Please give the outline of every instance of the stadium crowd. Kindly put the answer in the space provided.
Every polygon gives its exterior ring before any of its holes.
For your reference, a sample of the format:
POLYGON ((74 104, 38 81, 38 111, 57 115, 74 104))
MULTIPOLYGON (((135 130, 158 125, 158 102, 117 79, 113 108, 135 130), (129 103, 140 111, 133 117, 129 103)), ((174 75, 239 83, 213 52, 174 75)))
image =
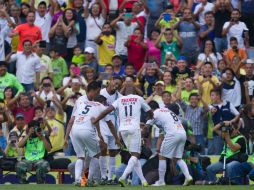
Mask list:
MULTIPOLYGON (((216 183, 216 174, 223 170, 223 158, 227 157, 226 168, 226 175, 233 184, 246 184, 246 175, 254 181, 254 95, 254 0, 97 0, 0 0, 0 149, 3 162, 13 157, 20 183, 27 183, 26 172, 36 168, 37 183, 45 183, 45 177, 55 156, 78 156, 77 143, 73 137, 69 138, 69 126, 75 113, 76 101, 84 96, 93 97, 93 101, 99 102, 109 107, 122 96, 133 94, 143 97, 146 103, 152 108, 166 108, 174 113, 173 117, 179 118, 187 134, 187 140, 183 156, 195 183, 216 183), (208 155, 221 155, 218 162, 211 164, 208 155), (94 98, 97 83, 100 84, 100 96, 94 98), (248 163, 248 155, 253 155, 252 159, 248 163)), ((110 122, 106 119, 109 128, 100 126, 104 142, 100 142, 101 154, 99 158, 100 168, 104 173, 97 174, 95 161, 88 156, 83 160, 79 159, 68 166, 73 177, 78 174, 77 165, 81 167, 82 172, 88 169, 90 162, 94 168, 92 179, 102 184, 117 184, 132 158, 123 142, 114 135, 114 129, 119 129, 119 117, 114 111, 109 114, 110 122), (116 156, 120 153, 121 165, 116 167, 116 156)), ((163 165, 166 173, 165 182, 157 172, 162 173, 158 158, 151 155, 160 155, 162 143, 165 134, 157 124, 147 127, 147 115, 144 109, 141 113, 140 129, 142 137, 141 156, 137 156, 141 164, 152 169, 143 172, 148 183, 160 185, 171 184, 182 184, 188 175, 182 169, 182 162, 172 159, 163 165)), ((145 184, 139 180, 140 174, 135 170, 130 177, 132 185, 145 184)), ((86 106, 81 114, 89 112, 90 106, 86 106)), ((125 112, 127 116, 127 106, 125 112)))

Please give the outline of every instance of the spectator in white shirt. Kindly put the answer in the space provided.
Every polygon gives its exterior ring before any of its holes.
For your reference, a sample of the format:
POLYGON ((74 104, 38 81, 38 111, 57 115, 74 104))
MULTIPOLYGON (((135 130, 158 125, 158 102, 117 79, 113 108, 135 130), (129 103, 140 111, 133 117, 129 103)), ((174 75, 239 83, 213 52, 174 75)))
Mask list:
POLYGON ((230 21, 225 23, 223 27, 222 35, 227 37, 228 44, 228 48, 230 48, 230 38, 232 37, 236 37, 238 42, 238 47, 241 48, 248 48, 249 46, 249 38, 248 29, 245 23, 240 21, 241 13, 239 9, 233 9, 232 13, 231 14, 231 19, 230 21))
MULTIPOLYGON (((61 98, 60 95, 56 94, 56 92, 53 85, 52 79, 49 77, 44 77, 41 82, 41 85, 39 91, 36 92, 36 96, 37 94, 42 100, 46 102, 47 101, 52 101, 52 97, 55 95, 60 102, 61 98)), ((35 106, 37 102, 35 98, 34 99, 34 104, 35 106)))
POLYGON ((207 2, 207 0, 201 0, 201 2, 195 7, 194 14, 195 17, 199 19, 198 20, 200 24, 200 25, 204 25, 205 23, 205 13, 209 11, 212 11, 214 7, 214 4, 212 3, 207 2))
MULTIPOLYGON (((45 1, 41 1, 38 5, 38 8, 35 13, 35 22, 34 24, 38 26, 41 30, 42 34, 42 40, 47 41, 45 42, 49 43, 49 39, 48 34, 50 30, 51 26, 51 24, 54 12, 54 4, 52 0, 49 0, 50 8, 49 7, 49 12, 47 12, 47 5, 45 1)), ((34 5, 33 3, 32 6, 34 9, 34 5)), ((34 3, 34 1, 30 1, 32 2, 34 3)))
POLYGON ((123 65, 127 63, 127 49, 124 45, 128 38, 128 36, 132 35, 135 29, 138 25, 137 22, 131 22, 132 17, 127 17, 132 14, 129 13, 125 14, 126 13, 122 13, 114 20, 109 24, 116 29, 116 47, 115 49, 117 54, 120 55, 123 61, 123 65), (120 19, 123 19, 123 21, 120 21, 120 19))
POLYGON ((16 76, 19 81, 24 87, 24 88, 27 92, 31 90, 34 90, 34 87, 38 89, 39 82, 40 76, 40 69, 41 65, 40 63, 40 59, 36 54, 32 52, 32 42, 29 40, 24 40, 23 43, 23 51, 11 55, 9 62, 10 62, 16 61, 16 76))
POLYGON ((102 28, 102 27, 106 20, 107 13, 106 6, 103 0, 98 0, 96 3, 92 4, 90 11, 89 8, 90 2, 88 1, 85 7, 85 12, 84 10, 85 15, 84 15, 86 23, 87 28, 86 35, 86 42, 85 46, 88 47, 92 47, 95 51, 96 57, 97 55, 97 44, 95 43, 95 39, 100 35, 102 28))

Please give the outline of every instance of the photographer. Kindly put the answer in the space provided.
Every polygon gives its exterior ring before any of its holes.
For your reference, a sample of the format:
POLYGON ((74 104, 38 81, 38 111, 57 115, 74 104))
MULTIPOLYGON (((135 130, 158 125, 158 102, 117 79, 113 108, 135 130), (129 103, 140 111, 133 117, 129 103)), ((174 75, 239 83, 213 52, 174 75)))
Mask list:
POLYGON ((225 176, 230 180, 234 180, 238 174, 233 172, 232 168, 242 162, 243 162, 247 161, 248 157, 246 154, 246 140, 244 136, 240 134, 238 126, 238 122, 236 123, 229 124, 228 122, 221 122, 215 126, 214 130, 217 134, 223 138, 225 144, 222 153, 221 151, 221 156, 218 162, 212 164, 207 167, 207 174, 208 180, 212 182, 216 182, 216 174, 222 171, 223 171, 223 160, 225 156, 226 158, 226 171, 225 176))
POLYGON ((46 161, 44 159, 47 154, 51 150, 51 146, 50 142, 46 137, 42 135, 42 131, 40 127, 40 123, 37 121, 32 120, 34 121, 29 122, 27 130, 27 135, 18 143, 18 147, 21 148, 25 148, 25 159, 21 160, 17 165, 16 169, 17 175, 19 179, 21 184, 25 184, 29 182, 26 179, 26 172, 30 171, 34 168, 36 169, 37 183, 41 183, 39 184, 45 183, 45 180, 46 174, 49 170, 49 163, 46 161))
MULTIPOLYGON (((36 92, 36 95, 40 97, 43 101, 46 101, 51 100, 54 95, 56 95, 59 100, 60 100, 60 96, 57 94, 56 93, 54 88, 52 79, 49 77, 44 77, 41 81, 41 83, 40 90, 36 92)), ((37 102, 35 98, 34 99, 34 105, 36 105, 36 101, 37 102)))
MULTIPOLYGON (((222 122, 226 123, 228 125, 235 122, 239 119, 239 113, 236 109, 232 104, 231 102, 225 101, 222 100, 221 89, 213 89, 210 94, 212 103, 209 107, 210 109, 213 124, 216 125, 222 122)), ((212 139, 208 139, 208 154, 213 155, 213 154, 218 155, 221 153, 223 147, 223 143, 222 139, 217 133, 213 132, 213 134, 212 139)), ((212 132, 212 127, 208 127, 208 132, 212 132)))
MULTIPOLYGON (((19 156, 23 156, 23 150, 18 147, 18 143, 19 139, 18 134, 14 131, 12 132, 10 132, 9 137, 8 143, 6 148, 5 151, 5 156, 8 158, 17 158, 19 156)), ((16 165, 12 166, 15 167, 15 166, 16 165)))
POLYGON ((66 112, 67 116, 67 120, 66 122, 67 124, 71 116, 73 107, 74 107, 76 100, 81 96, 86 94, 86 92, 85 90, 81 88, 83 83, 82 83, 81 79, 76 77, 77 78, 71 78, 73 79, 69 80, 68 84, 58 89, 57 93, 58 93, 65 98, 61 101, 63 108, 66 112))

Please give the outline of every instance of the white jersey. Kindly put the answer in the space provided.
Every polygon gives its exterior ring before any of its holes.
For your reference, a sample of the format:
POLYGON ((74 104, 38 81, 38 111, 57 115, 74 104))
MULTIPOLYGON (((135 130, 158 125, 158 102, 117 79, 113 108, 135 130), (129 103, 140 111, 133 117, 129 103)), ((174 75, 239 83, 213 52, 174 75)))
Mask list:
POLYGON ((100 103, 92 101, 89 101, 86 96, 82 96, 76 101, 72 114, 75 118, 74 121, 73 128, 80 128, 84 129, 85 128, 89 131, 93 131, 95 130, 94 126, 91 121, 91 118, 95 118, 99 116, 99 114, 105 110, 107 108, 100 103))
POLYGON ((126 96, 123 96, 117 99, 112 105, 118 112, 120 123, 119 131, 134 130, 140 129, 140 123, 141 109, 142 109, 146 112, 150 110, 151 109, 149 106, 142 97, 135 95, 130 95, 126 96))
POLYGON ((156 109, 154 112, 154 118, 150 120, 148 120, 146 124, 151 125, 153 125, 154 124, 163 129, 166 134, 175 134, 177 133, 186 134, 184 127, 182 125, 180 120, 173 112, 166 108, 159 108, 161 109, 156 109))
MULTIPOLYGON (((117 92, 112 95, 111 95, 107 92, 106 88, 103 88, 102 90, 101 88, 100 95, 104 96, 107 100, 107 106, 111 106, 115 100, 116 101, 119 98, 123 96, 118 92, 117 92)), ((108 116, 109 119, 111 120, 117 130, 119 127, 119 118, 117 116, 117 111, 112 111, 108 116)), ((110 131, 108 127, 106 130, 105 128, 104 134, 107 135, 112 136, 111 132, 110 131)))

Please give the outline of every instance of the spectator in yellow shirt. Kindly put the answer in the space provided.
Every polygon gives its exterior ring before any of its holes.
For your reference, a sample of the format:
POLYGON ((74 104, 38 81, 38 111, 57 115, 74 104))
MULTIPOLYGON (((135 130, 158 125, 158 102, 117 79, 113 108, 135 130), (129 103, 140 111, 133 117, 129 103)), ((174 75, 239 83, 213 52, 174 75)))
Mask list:
POLYGON ((52 130, 49 137, 52 147, 51 152, 49 152, 53 154, 59 152, 63 152, 64 134, 64 112, 60 103, 56 96, 53 96, 52 101, 54 105, 47 108, 47 115, 48 123, 50 126, 52 130))
POLYGON ((100 71, 98 72, 103 72, 104 70, 105 65, 110 64, 115 53, 115 37, 111 34, 112 30, 110 25, 109 23, 105 23, 102 28, 102 32, 97 38, 95 42, 97 43, 98 47, 99 66, 98 70, 100 71))
POLYGON ((202 93, 202 100, 208 104, 212 103, 211 102, 211 99, 210 94, 211 90, 212 90, 220 85, 218 78, 216 76, 212 75, 213 68, 213 64, 210 62, 205 62, 204 65, 203 71, 203 75, 200 75, 198 78, 197 82, 197 86, 202 93))

